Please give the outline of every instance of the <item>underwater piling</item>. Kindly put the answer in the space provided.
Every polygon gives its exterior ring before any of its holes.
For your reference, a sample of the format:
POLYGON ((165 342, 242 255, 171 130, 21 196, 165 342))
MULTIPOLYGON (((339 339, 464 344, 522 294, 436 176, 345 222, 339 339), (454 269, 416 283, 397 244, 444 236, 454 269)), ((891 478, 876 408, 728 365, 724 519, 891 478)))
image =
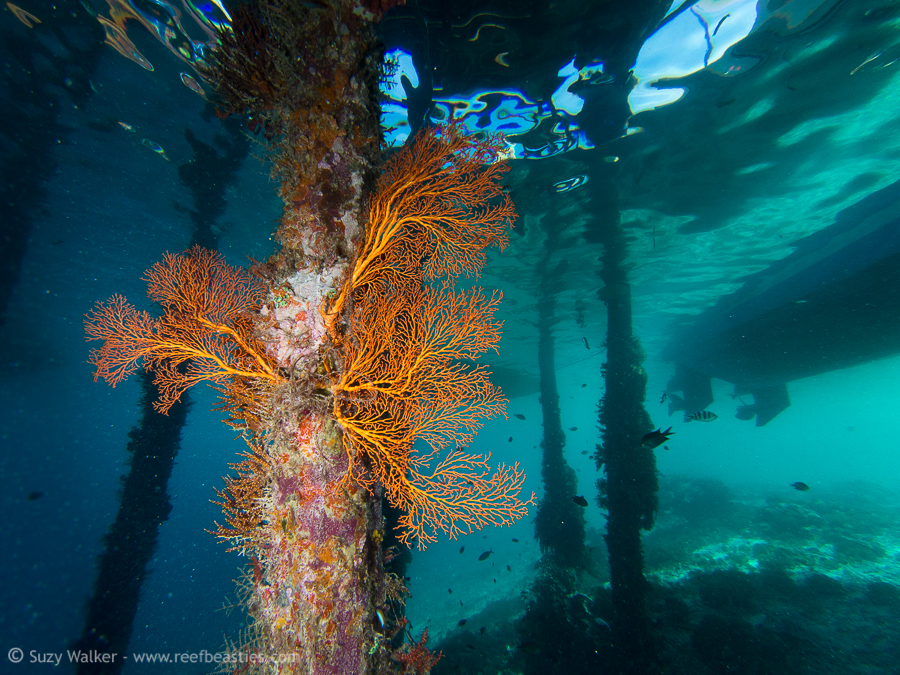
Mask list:
POLYGON ((564 457, 566 438, 561 424, 559 395, 556 373, 554 328, 556 317, 555 279, 559 279, 569 264, 565 258, 553 264, 553 255, 557 248, 557 234, 550 223, 539 269, 538 330, 538 356, 543 434, 541 445, 544 494, 538 506, 535 522, 535 535, 542 553, 536 577, 529 587, 525 616, 517 625, 522 645, 531 645, 533 652, 524 659, 525 673, 541 674, 595 672, 597 653, 584 639, 582 632, 569 624, 570 598, 579 591, 579 575, 588 566, 588 554, 585 544, 585 520, 583 508, 573 501, 577 484, 575 473, 564 457))
POLYGON ((604 245, 600 276, 605 285, 598 294, 608 309, 607 360, 602 369, 606 389, 598 405, 602 440, 597 449, 597 469, 606 473, 598 482, 601 504, 608 512, 606 542, 609 554, 613 616, 611 623, 616 672, 637 674, 655 672, 655 650, 647 604, 649 585, 643 573, 644 563, 640 532, 652 529, 658 505, 658 480, 654 451, 641 445, 641 438, 652 429, 651 419, 644 406, 647 377, 642 365, 645 356, 639 340, 633 333, 631 291, 625 268, 627 242, 621 229, 615 184, 601 176, 592 176, 592 200, 596 222, 592 230, 593 237, 604 245))
MULTIPOLYGON (((320 6, 310 3, 260 2, 242 6, 235 15, 231 31, 220 36, 222 44, 211 57, 210 75, 216 85, 215 104, 220 115, 236 114, 247 119, 250 130, 266 138, 275 178, 285 207, 276 236, 282 250, 254 271, 274 290, 274 304, 263 310, 262 330, 281 371, 291 375, 269 392, 231 390, 223 409, 231 414, 233 426, 255 441, 241 480, 229 482, 221 495, 226 508, 242 499, 259 506, 232 512, 231 541, 253 558, 253 567, 239 593, 251 616, 251 630, 236 647, 254 672, 288 672, 348 675, 377 672, 385 651, 372 648, 379 622, 374 609, 385 601, 381 546, 383 526, 379 499, 347 477, 350 468, 340 429, 331 418, 316 380, 326 375, 320 353, 329 339, 321 313, 346 278, 365 219, 365 198, 373 184, 380 140, 377 88, 379 56, 370 23, 353 0, 333 0, 320 6)), ((336 355, 324 360, 337 368, 336 355)))
POLYGON ((159 393, 150 373, 144 370, 141 374, 141 422, 128 432, 129 471, 123 478, 121 498, 116 518, 103 539, 104 547, 98 562, 98 574, 87 609, 82 635, 72 648, 85 653, 95 652, 114 656, 108 660, 78 661, 76 671, 80 675, 114 675, 122 671, 144 580, 148 573, 148 566, 156 549, 160 525, 167 520, 172 508, 167 489, 176 456, 180 448, 181 433, 190 404, 184 400, 172 406, 168 416, 160 415, 152 406, 159 393))
POLYGON ((583 509, 573 501, 577 484, 575 473, 566 461, 563 453, 566 441, 561 422, 558 386, 556 376, 554 328, 556 300, 552 286, 553 279, 559 277, 567 266, 567 260, 562 260, 550 269, 556 237, 552 230, 545 245, 545 254, 540 264, 540 298, 538 302, 538 358, 540 382, 540 397, 543 427, 542 452, 542 476, 545 492, 538 506, 535 523, 535 533, 543 555, 552 557, 556 564, 566 568, 581 569, 587 564, 587 554, 585 543, 585 519, 583 509))

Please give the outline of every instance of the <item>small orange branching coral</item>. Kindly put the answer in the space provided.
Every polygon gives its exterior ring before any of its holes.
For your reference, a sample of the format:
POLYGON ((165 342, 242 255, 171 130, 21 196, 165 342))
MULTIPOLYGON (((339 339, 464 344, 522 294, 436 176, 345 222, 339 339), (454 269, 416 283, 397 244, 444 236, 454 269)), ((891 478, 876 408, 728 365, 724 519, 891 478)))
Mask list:
MULTIPOLYGON (((487 296, 481 288, 454 291, 451 280, 463 274, 477 274, 483 265, 485 246, 507 243, 505 228, 516 212, 498 183, 504 167, 498 161, 502 140, 468 138, 458 124, 422 132, 415 142, 392 159, 373 201, 368 233, 344 292, 354 302, 349 334, 344 343, 343 367, 333 383, 335 419, 341 423, 354 477, 368 487, 383 486, 391 503, 403 510, 401 541, 423 547, 443 531, 452 538, 490 524, 506 525, 526 514, 527 503, 517 499, 525 477, 517 465, 490 472, 487 456, 466 453, 458 447, 469 444, 486 419, 505 413, 506 401, 483 367, 472 365, 472 360, 498 346, 501 324, 493 318, 502 294, 487 296), (427 443, 432 451, 421 456, 415 452, 416 439, 427 443), (439 455, 455 444, 456 448, 439 461, 439 455), (445 280, 439 288, 431 282, 441 276, 445 280)), ((340 296, 330 310, 334 316, 344 301, 340 296)))
POLYGON ((230 464, 230 468, 237 473, 237 477, 225 477, 225 489, 215 491, 220 500, 212 502, 221 507, 225 514, 227 525, 221 525, 216 521, 217 530, 213 532, 218 538, 232 542, 229 549, 252 555, 259 547, 259 526, 266 519, 262 501, 267 481, 267 477, 271 470, 271 461, 262 442, 254 437, 244 436, 251 450, 241 453, 242 462, 230 464))
POLYGON ((402 673, 415 673, 418 675, 426 675, 439 662, 442 657, 442 652, 433 653, 429 650, 426 645, 428 638, 427 629, 425 629, 422 634, 419 642, 411 644, 405 643, 398 650, 393 653, 392 658, 400 663, 402 668, 402 673))
POLYGON ((164 315, 156 319, 146 312, 139 312, 120 295, 114 295, 105 303, 99 301, 85 319, 85 328, 89 340, 104 340, 103 346, 92 351, 90 362, 96 366, 95 381, 101 377, 114 387, 143 365, 145 369, 155 371, 161 399, 153 404, 159 412, 166 413, 186 389, 203 380, 219 384, 247 378, 276 382, 280 380, 271 361, 253 336, 253 322, 248 313, 258 308, 265 296, 265 286, 243 269, 228 265, 220 254, 196 246, 183 255, 167 254, 147 272, 148 296, 163 307, 164 315))

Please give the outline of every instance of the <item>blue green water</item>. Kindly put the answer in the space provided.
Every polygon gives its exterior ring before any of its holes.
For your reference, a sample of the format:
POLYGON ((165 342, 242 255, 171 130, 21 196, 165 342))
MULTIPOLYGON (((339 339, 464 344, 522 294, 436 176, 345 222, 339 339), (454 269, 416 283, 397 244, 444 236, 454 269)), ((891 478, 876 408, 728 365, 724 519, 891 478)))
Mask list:
MULTIPOLYGON (((424 119, 464 118, 469 129, 504 132, 513 157, 508 184, 522 216, 504 253, 491 253, 479 284, 504 291, 501 353, 486 359, 510 395, 509 419, 489 422, 472 447, 502 462, 520 462, 528 475, 524 489, 542 495, 537 350, 538 265, 548 252, 556 307, 553 330, 566 458, 576 474, 597 567, 583 582, 587 592, 608 582, 602 539, 606 516, 596 502, 595 446, 607 324, 599 263, 603 248, 594 235, 602 196, 612 193, 626 239, 635 331, 646 352, 647 408, 656 427, 674 427, 675 436, 656 452, 661 488, 658 526, 644 538, 649 579, 683 597, 693 613, 683 629, 707 672, 723 672, 705 649, 710 615, 743 621, 760 635, 785 634, 783 616, 803 625, 819 656, 831 638, 835 672, 891 672, 900 604, 899 456, 900 344, 891 306, 851 342, 844 330, 826 334, 831 346, 805 376, 785 381, 791 404, 763 426, 734 416, 753 394, 733 396, 735 382, 711 374, 713 423, 689 423, 661 399, 676 370, 664 352, 683 328, 686 347, 716 334, 691 335, 690 322, 795 251, 800 240, 842 221, 897 231, 900 209, 864 201, 898 181, 900 76, 896 4, 808 2, 683 2, 642 14, 625 2, 601 10, 590 3, 460 5, 414 2, 390 11, 379 28, 398 72, 385 86, 384 123, 388 139, 397 144, 424 119), (776 600, 762 590, 773 569, 794 585, 776 600), (729 592, 753 599, 748 607, 729 599, 729 592), (744 573, 734 584, 717 573, 744 573), (803 610, 797 596, 816 601, 803 610)), ((190 137, 225 155, 224 140, 250 133, 244 125, 226 131, 183 75, 209 90, 190 63, 209 35, 185 14, 181 26, 196 44, 186 60, 133 20, 127 34, 142 57, 129 60, 103 43, 100 2, 73 17, 35 2, 16 5, 42 21, 31 25, 9 10, 0 15, 0 49, 8 66, 2 78, 0 152, 4 175, 4 276, 0 358, 0 672, 46 672, 49 665, 13 666, 5 656, 10 648, 58 653, 79 637, 105 532, 116 515, 129 431, 138 420, 136 380, 113 389, 92 382, 81 318, 94 302, 118 292, 147 309, 141 275, 165 253, 187 248, 198 203, 180 171, 196 155, 190 137)), ((130 650, 152 652, 219 651, 243 626, 239 607, 227 612, 242 561, 206 532, 222 514, 210 501, 241 444, 210 410, 215 393, 199 387, 191 391, 192 403, 169 489, 172 507, 141 594, 130 650)), ((530 516, 515 525, 433 545, 409 565, 411 623, 439 640, 488 627, 507 637, 496 649, 514 648, 520 638, 500 630, 520 616, 539 555, 530 516)), ((269 179, 264 146, 255 136, 249 152, 221 186, 222 212, 211 226, 220 250, 233 265, 270 256, 281 204, 269 179)), ((849 286, 846 301, 827 306, 826 327, 852 326, 867 302, 892 298, 894 279, 886 274, 873 286, 849 286)), ((808 296, 790 296, 814 271, 799 265, 778 292, 784 314, 766 330, 787 335, 808 296)), ((821 324, 808 325, 808 339, 791 338, 797 362, 814 347, 821 324)), ((828 251, 839 261, 854 238, 847 235, 828 251)), ((125 673, 158 672, 161 667, 127 664, 125 673)), ((831 672, 813 658, 807 672, 831 672)), ((886 251, 872 246, 871 262, 886 251)))

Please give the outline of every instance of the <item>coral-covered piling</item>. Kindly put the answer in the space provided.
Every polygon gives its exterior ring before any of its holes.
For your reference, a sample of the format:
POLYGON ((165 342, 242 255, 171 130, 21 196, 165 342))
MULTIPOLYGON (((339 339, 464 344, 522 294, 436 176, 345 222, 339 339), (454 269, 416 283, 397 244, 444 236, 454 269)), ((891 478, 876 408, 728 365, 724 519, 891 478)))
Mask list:
POLYGON ((233 423, 266 458, 257 468, 265 474, 258 488, 252 471, 244 482, 251 491, 257 489, 258 526, 241 537, 219 529, 254 559, 253 572, 242 587, 252 622, 243 650, 258 659, 258 672, 345 674, 379 672, 391 663, 376 610, 386 606, 385 575, 382 563, 380 498, 348 478, 350 469, 341 431, 330 415, 330 374, 341 369, 340 351, 326 328, 323 310, 342 288, 367 218, 366 200, 375 180, 381 150, 377 85, 382 60, 369 22, 381 14, 350 0, 329 0, 319 3, 259 0, 238 10, 231 32, 223 34, 220 47, 211 57, 209 75, 216 83, 216 104, 221 114, 248 115, 250 128, 267 139, 272 172, 285 206, 276 237, 281 251, 255 269, 272 290, 259 314, 259 336, 284 379, 258 410, 251 387, 230 387, 224 405, 233 423))
POLYGON ((288 0, 263 0, 243 7, 211 58, 207 74, 215 83, 219 114, 248 116, 251 130, 266 136, 285 208, 276 237, 282 248, 265 264, 255 264, 253 283, 210 252, 191 252, 189 259, 214 260, 243 284, 230 289, 241 308, 230 312, 227 297, 199 278, 172 276, 171 297, 188 296, 156 325, 116 301, 89 316, 89 333, 107 341, 95 361, 100 375, 134 370, 138 360, 177 385, 163 405, 200 379, 212 380, 223 395, 219 409, 250 446, 217 495, 226 517, 215 533, 253 561, 239 591, 251 618, 238 650, 244 658, 235 671, 319 675, 428 671, 439 658, 426 648, 427 635, 395 651, 390 642, 407 623, 395 614, 406 592, 401 580, 384 571, 382 493, 403 512, 401 541, 423 546, 442 532, 451 537, 489 525, 507 525, 526 514, 529 502, 518 498, 525 477, 516 464, 490 469, 487 457, 464 450, 486 418, 505 413, 506 401, 475 359, 498 345, 501 324, 493 318, 501 294, 453 288, 458 276, 478 276, 488 246, 504 246, 516 211, 500 185, 505 146, 499 137, 470 138, 458 124, 426 130, 386 165, 383 177, 375 179, 380 148, 377 97, 380 58, 367 19, 376 18, 391 1, 360 6, 350 0, 299 3, 288 0), (162 331, 174 320, 198 327, 203 349, 196 349, 195 330, 162 331), (220 298, 213 317, 204 303, 209 296, 220 298), (419 455, 416 440, 429 444, 432 451, 419 455), (159 335, 168 339, 162 352, 153 345, 159 335))

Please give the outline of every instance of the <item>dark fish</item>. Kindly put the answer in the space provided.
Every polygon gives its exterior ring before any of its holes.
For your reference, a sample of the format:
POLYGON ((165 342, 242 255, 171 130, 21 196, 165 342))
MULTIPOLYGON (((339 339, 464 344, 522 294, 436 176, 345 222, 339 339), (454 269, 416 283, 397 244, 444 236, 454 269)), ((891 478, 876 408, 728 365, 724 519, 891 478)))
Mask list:
POLYGON ((707 422, 716 420, 718 417, 715 413, 708 411, 704 410, 688 415, 686 415, 684 420, 685 422, 696 421, 702 421, 707 422))
POLYGON ((664 403, 666 401, 667 397, 667 393, 664 391, 662 394, 660 401, 660 404, 664 403))
POLYGON ((513 437, 511 437, 513 436, 509 437, 509 442, 512 442, 513 441, 513 437))
POLYGON ((512 542, 517 543, 519 543, 519 540, 517 538, 514 538, 513 537, 512 542))
POLYGON ((714 36, 716 35, 719 29, 722 25, 726 19, 730 17, 730 13, 724 16, 717 24, 712 34, 714 36))
POLYGON ((674 432, 671 432, 672 427, 670 426, 667 430, 663 431, 659 428, 643 436, 641 440, 641 445, 648 448, 655 448, 664 443, 668 440, 670 436, 674 435, 674 432))
POLYGON ((448 594, 452 594, 452 589, 448 588, 448 594))
POLYGON ((583 385, 582 383, 582 388, 585 388, 587 386, 585 382, 583 385))
POLYGON ((524 642, 519 645, 519 649, 527 654, 536 655, 540 653, 540 649, 536 643, 530 642, 524 642))
POLYGON ((589 452, 585 450, 580 453, 583 455, 587 455, 588 453, 589 452))
POLYGON ((27 499, 30 501, 34 501, 41 498, 44 494, 44 492, 42 491, 32 491, 27 495, 27 499))
POLYGON ((51 242, 51 245, 55 246, 63 243, 65 241, 61 239, 58 240, 55 240, 51 242))
POLYGON ((466 647, 470 650, 476 650, 476 647, 473 645, 470 644, 466 647))
POLYGON ((588 341, 586 337, 583 337, 583 342, 586 349, 590 350, 590 347, 588 341))
POLYGON ((511 567, 512 566, 508 565, 506 566, 508 571, 511 571, 511 567))
POLYGON ((790 484, 794 489, 803 492, 810 490, 810 486, 802 482, 794 482, 790 484))
POLYGON ((576 495, 572 497, 573 502, 582 507, 587 507, 588 503, 584 496, 576 495))
POLYGON ((467 619, 462 619, 458 622, 458 626, 460 627, 464 626, 467 622, 467 619))
POLYGON ((514 416, 519 419, 521 420, 525 420, 526 418, 524 414, 516 413, 514 416))
POLYGON ((482 626, 479 631, 480 634, 483 634, 485 632, 486 628, 487 627, 482 626))
POLYGON ((478 557, 478 561, 484 561, 488 559, 493 552, 492 549, 488 551, 483 553, 478 557))
POLYGON ((463 554, 465 549, 465 546, 462 546, 459 551, 460 554, 463 554))
POLYGON ((496 578, 494 578, 493 581, 495 584, 497 583, 496 578))
POLYGON ((576 431, 578 430, 577 426, 574 426, 570 428, 570 431, 576 431))

